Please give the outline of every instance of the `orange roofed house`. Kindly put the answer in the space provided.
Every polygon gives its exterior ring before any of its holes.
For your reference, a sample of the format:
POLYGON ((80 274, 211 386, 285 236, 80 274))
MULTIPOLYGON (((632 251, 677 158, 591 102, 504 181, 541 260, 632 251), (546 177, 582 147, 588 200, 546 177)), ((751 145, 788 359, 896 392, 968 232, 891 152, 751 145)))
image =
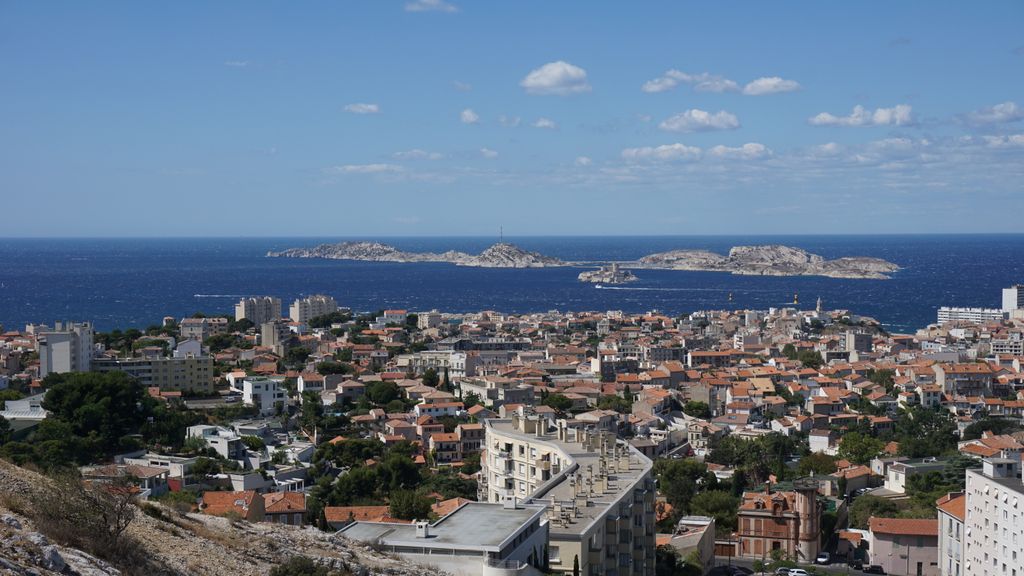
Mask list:
POLYGON ((738 511, 738 555, 750 558, 769 558, 773 550, 779 550, 790 557, 802 562, 812 562, 819 550, 819 526, 821 510, 817 497, 818 482, 811 480, 801 479, 794 482, 794 490, 779 492, 745 492, 738 511))
POLYGON ((208 491, 203 494, 201 511, 206 514, 218 516, 231 516, 236 515, 240 518, 252 522, 264 521, 265 515, 265 509, 264 498, 254 490, 233 492, 224 492, 208 491))

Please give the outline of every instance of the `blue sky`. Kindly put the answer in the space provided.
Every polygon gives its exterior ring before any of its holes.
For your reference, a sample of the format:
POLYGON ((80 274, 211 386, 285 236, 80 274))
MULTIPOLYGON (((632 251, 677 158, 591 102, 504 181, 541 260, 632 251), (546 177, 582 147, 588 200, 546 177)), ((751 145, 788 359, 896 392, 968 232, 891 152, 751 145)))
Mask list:
POLYGON ((361 2, 0 2, 0 227, 0 236, 83 236, 490 235, 502 226, 509 235, 957 232, 1024 232, 1024 2, 890 2, 515 2, 440 0, 376 0, 361 2))

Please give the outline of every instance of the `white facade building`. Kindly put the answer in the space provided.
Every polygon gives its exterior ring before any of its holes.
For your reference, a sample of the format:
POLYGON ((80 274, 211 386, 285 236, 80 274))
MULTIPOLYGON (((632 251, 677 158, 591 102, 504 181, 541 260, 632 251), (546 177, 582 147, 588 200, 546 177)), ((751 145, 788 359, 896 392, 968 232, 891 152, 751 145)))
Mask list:
POLYGON ((54 329, 40 332, 37 341, 40 360, 39 376, 44 377, 52 373, 85 372, 90 371, 93 349, 93 330, 90 323, 57 322, 54 329))
POLYGON ((262 297, 242 298, 235 307, 235 317, 236 321, 247 319, 257 325, 272 321, 281 319, 282 304, 280 299, 275 297, 266 296, 262 297))
POLYGON ((304 298, 295 300, 291 305, 289 309, 289 317, 294 321, 305 324, 311 319, 316 317, 333 313, 338 310, 338 306, 334 298, 326 295, 315 295, 304 298))
POLYGON ((243 379, 243 403, 248 406, 256 406, 263 416, 275 414, 278 402, 284 404, 288 400, 286 392, 281 389, 278 382, 269 378, 257 377, 243 379))
POLYGON ((1011 576, 1024 574, 1024 487, 1020 478, 1020 460, 989 458, 984 460, 982 469, 967 469, 965 490, 967 499, 965 508, 962 574, 966 576, 1011 576))
POLYGON ((961 321, 976 323, 982 323, 995 320, 1000 320, 1004 319, 1005 315, 1004 311, 999 309, 975 308, 949 307, 940 307, 937 314, 937 320, 940 325, 948 322, 961 321))
POLYGON ((1024 285, 1019 284, 1002 290, 1002 311, 1008 313, 1018 309, 1024 308, 1024 285))

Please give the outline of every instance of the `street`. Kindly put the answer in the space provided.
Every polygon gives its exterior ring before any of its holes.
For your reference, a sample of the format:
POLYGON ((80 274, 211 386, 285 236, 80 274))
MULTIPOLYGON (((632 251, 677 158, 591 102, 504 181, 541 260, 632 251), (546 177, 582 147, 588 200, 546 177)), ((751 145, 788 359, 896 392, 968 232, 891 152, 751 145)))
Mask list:
MULTIPOLYGON (((865 572, 851 568, 844 563, 838 563, 826 566, 807 564, 800 564, 800 567, 806 569, 809 573, 813 569, 821 573, 843 575, 861 575, 865 572)), ((730 576, 729 563, 726 559, 718 558, 716 567, 709 572, 709 576, 730 576)), ((732 567, 739 567, 744 569, 743 574, 754 574, 753 567, 754 560, 741 558, 732 558, 731 563, 732 567)))

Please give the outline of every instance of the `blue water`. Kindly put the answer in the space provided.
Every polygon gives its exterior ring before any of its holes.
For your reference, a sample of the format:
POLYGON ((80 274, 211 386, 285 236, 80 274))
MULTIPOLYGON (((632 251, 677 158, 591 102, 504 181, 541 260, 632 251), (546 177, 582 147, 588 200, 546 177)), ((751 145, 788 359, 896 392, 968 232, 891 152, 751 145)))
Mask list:
MULTIPOLYGON (((553 237, 508 238, 520 246, 567 260, 634 259, 646 254, 677 248, 701 248, 725 252, 733 245, 771 243, 794 245, 829 258, 844 256, 872 256, 887 259, 905 267, 890 280, 849 280, 814 277, 751 277, 724 273, 639 270, 640 282, 604 290, 575 280, 580 269, 492 269, 457 267, 445 264, 404 264, 263 257, 267 251, 340 240, 336 238, 158 239, 0 239, 0 324, 15 329, 27 323, 61 320, 92 320, 99 330, 150 326, 166 315, 181 317, 199 311, 209 314, 232 314, 234 302, 243 295, 276 295, 286 302, 313 293, 331 294, 342 304, 361 311, 395 307, 463 312, 487 309, 516 313, 555 310, 621 310, 632 312, 655 310, 674 314, 703 309, 764 308, 790 304, 795 292, 808 309, 820 295, 827 308, 844 308, 877 318, 893 330, 910 330, 934 321, 936 308, 942 305, 999 307, 1001 288, 1024 281, 1024 235, 891 236, 553 237)), ((476 253, 493 243, 495 238, 378 238, 403 249, 439 251, 454 249, 476 253)))

